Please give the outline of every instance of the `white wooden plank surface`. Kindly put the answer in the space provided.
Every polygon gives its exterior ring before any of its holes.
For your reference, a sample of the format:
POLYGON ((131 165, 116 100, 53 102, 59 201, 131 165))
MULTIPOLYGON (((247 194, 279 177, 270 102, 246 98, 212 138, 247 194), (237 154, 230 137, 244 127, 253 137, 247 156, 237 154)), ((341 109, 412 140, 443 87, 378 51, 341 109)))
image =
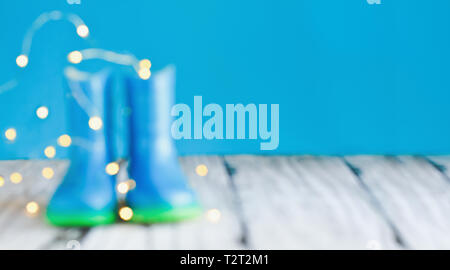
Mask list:
POLYGON ((249 233, 249 243, 251 248, 264 249, 358 249, 372 248, 374 242, 379 247, 392 249, 399 248, 388 225, 370 203, 368 196, 358 183, 356 178, 340 159, 335 158, 230 156, 225 159, 235 170, 233 177, 237 192, 240 196, 245 219, 249 233))
POLYGON ((433 165, 439 167, 438 169, 447 177, 450 177, 450 156, 430 156, 425 158, 433 165))
POLYGON ((67 162, 43 161, 22 161, 22 166, 16 167, 16 165, 5 163, 0 164, 0 175, 4 175, 8 182, 1 190, 2 195, 0 200, 2 211, 0 230, 0 249, 37 249, 44 246, 60 234, 60 230, 48 226, 44 221, 43 212, 46 206, 48 198, 58 182, 65 173, 67 166, 67 162), (40 207, 40 212, 35 216, 28 216, 24 208, 29 201, 34 201, 38 203, 40 207), (13 172, 20 172, 24 178, 20 184, 12 184, 9 180, 9 175, 13 172), (50 180, 43 178, 40 172, 45 167, 49 167, 53 168, 55 173, 54 178, 50 180))
POLYGON ((359 156, 357 157, 348 157, 347 160, 362 171, 361 176, 363 180, 380 203, 389 217, 399 229, 408 247, 415 249, 450 249, 450 186, 448 182, 439 171, 423 158, 407 157, 386 158, 380 157, 359 156))
POLYGON ((331 249, 402 248, 394 239, 393 226, 409 248, 450 248, 450 217, 450 190, 449 157, 429 157, 434 164, 422 158, 400 157, 396 160, 382 157, 349 157, 345 159, 359 169, 361 181, 351 171, 340 158, 318 157, 269 157, 239 156, 225 157, 210 156, 206 157, 187 157, 180 160, 191 184, 197 192, 205 210, 218 209, 222 215, 217 223, 211 222, 206 215, 194 221, 171 224, 161 224, 148 226, 123 223, 89 229, 62 229, 49 226, 43 220, 43 210, 54 189, 65 173, 68 163, 55 161, 0 161, 0 175, 4 177, 6 182, 0 189, 0 249, 63 249, 72 248, 93 249, 231 249, 242 248, 263 249, 296 248, 300 249, 319 248, 331 249), (29 218, 24 211, 26 203, 32 200, 38 202, 41 208, 41 215, 29 218), (41 177, 41 168, 49 166, 55 170, 55 176, 51 181, 41 177), (15 185, 9 181, 9 175, 17 170, 24 178, 21 184, 15 185), (196 174, 195 169, 198 164, 205 164, 209 170, 208 175, 203 177, 196 174), (229 167, 224 167, 224 159, 229 167))
POLYGON ((242 237, 242 233, 235 206, 233 192, 223 162, 222 158, 215 156, 204 156, 200 157, 190 157, 181 159, 181 164, 185 173, 188 178, 191 185, 196 192, 204 210, 204 215, 198 219, 191 222, 182 223, 172 227, 175 232, 174 243, 174 248, 179 249, 232 249, 245 248, 240 241, 242 237), (197 166, 204 164, 208 169, 208 174, 205 176, 199 176, 195 171, 197 166), (208 214, 211 209, 217 209, 220 213, 220 218, 216 221, 208 218, 208 214))
POLYGON ((234 210, 232 194, 222 160, 218 157, 190 157, 181 159, 182 166, 191 186, 195 189, 205 211, 205 215, 195 220, 172 224, 159 224, 148 226, 122 224, 106 227, 93 228, 81 242, 81 249, 138 249, 235 249, 244 247, 239 242, 241 234, 239 223, 234 210), (217 223, 210 222, 206 214, 208 209, 218 209, 222 215, 217 223), (195 167, 201 163, 208 167, 209 173, 205 176, 200 176, 195 173, 195 167))
POLYGON ((203 157, 195 157, 181 158, 181 164, 185 173, 189 180, 190 184, 196 192, 199 199, 205 212, 203 216, 195 220, 176 224, 162 224, 150 226, 150 241, 152 249, 234 249, 245 248, 240 241, 242 233, 234 206, 233 196, 229 181, 221 158, 216 156, 203 157), (208 210, 215 209, 220 210, 221 216, 217 222, 212 222, 208 217, 208 210), (195 171, 196 167, 201 164, 206 165, 209 173, 205 176, 198 176, 195 171))

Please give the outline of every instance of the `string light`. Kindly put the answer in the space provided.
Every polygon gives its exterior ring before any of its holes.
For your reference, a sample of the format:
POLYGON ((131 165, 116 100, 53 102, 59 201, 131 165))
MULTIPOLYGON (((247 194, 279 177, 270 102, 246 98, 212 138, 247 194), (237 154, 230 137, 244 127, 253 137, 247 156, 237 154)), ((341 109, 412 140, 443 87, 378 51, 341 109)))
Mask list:
POLYGON ((72 141, 70 136, 66 134, 62 135, 57 139, 58 146, 59 144, 62 147, 69 147, 71 145, 72 141))
POLYGON ((46 168, 43 168, 41 172, 43 177, 47 179, 49 179, 53 178, 54 174, 54 170, 53 169, 49 167, 44 167, 46 168))
POLYGON ((217 209, 211 209, 207 211, 206 216, 207 220, 211 222, 212 223, 218 223, 220 220, 221 216, 221 212, 217 209))
POLYGON ((140 61, 139 64, 140 69, 147 69, 149 70, 151 68, 151 64, 150 60, 146 59, 144 59, 140 61))
POLYGON ((129 191, 134 189, 136 186, 136 184, 134 180, 132 179, 127 180, 129 181, 123 182, 118 184, 116 188, 117 188, 117 191, 121 194, 125 194, 129 191))
MULTIPOLYGON (((105 56, 106 61, 114 55, 114 60, 120 62, 124 59, 124 64, 131 64, 138 72, 139 77, 145 80, 149 79, 151 75, 150 69, 152 64, 149 59, 143 59, 139 61, 132 55, 118 55, 108 52, 105 56), (137 68, 138 63, 139 69, 137 68)), ((42 25, 51 20, 58 20, 66 18, 76 26, 76 32, 80 37, 85 38, 89 36, 90 32, 89 28, 75 15, 69 15, 64 17, 62 13, 58 11, 57 12, 45 13, 40 16, 36 21, 40 21, 35 25, 42 25)), ((24 53, 20 55, 16 58, 16 63, 19 67, 23 68, 27 66, 29 62, 28 56, 31 45, 31 39, 34 33, 38 29, 32 29, 24 42, 24 53)), ((84 53, 77 51, 71 51, 67 57, 69 62, 76 64, 81 63, 84 57, 84 53)), ((100 117, 94 116, 89 119, 89 127, 94 130, 98 130, 102 128, 103 122, 100 117)), ((69 147, 73 141, 69 135, 64 134, 57 138, 57 144, 63 147, 69 147)), ((118 185, 118 191, 126 192, 131 189, 135 189, 136 183, 131 179, 126 182, 118 185)), ((112 162, 106 166, 105 170, 108 174, 113 175, 117 174, 121 168, 117 162, 112 162)), ((47 106, 41 106, 36 111, 37 118, 46 119, 50 113, 47 106)), ((56 154, 56 149, 52 146, 48 146, 44 149, 44 153, 47 158, 54 158, 56 154)), ((5 135, 8 140, 12 141, 16 139, 17 133, 14 128, 10 128, 5 131, 5 135)), ((54 175, 53 169, 49 167, 42 168, 42 176, 50 180, 54 175)), ((15 172, 10 175, 10 181, 16 184, 20 183, 23 179, 22 174, 15 172)), ((131 208, 123 208, 124 220, 130 219, 133 214, 131 208)), ((37 212, 39 207, 36 202, 30 202, 30 212, 37 212)), ((4 179, 0 176, 0 184, 4 185, 4 179)), ((27 204, 27 209, 29 208, 27 204)))
MULTIPOLYGON (((36 32, 48 23, 53 21, 64 20, 69 22, 75 26, 78 34, 82 37, 87 37, 89 34, 89 30, 82 20, 78 15, 74 14, 65 14, 60 11, 56 10, 54 11, 41 13, 33 22, 30 28, 26 31, 25 37, 22 41, 22 54, 16 58, 16 63, 19 67, 23 68, 27 66, 29 61, 28 56, 30 53, 33 41, 33 38, 36 32)), ((17 81, 13 79, 2 85, 0 85, 0 93, 4 92, 8 90, 17 86, 17 81)))
POLYGON ((50 158, 54 158, 56 154, 56 150, 55 147, 51 146, 47 146, 44 150, 44 153, 46 157, 52 159, 50 158))
POLYGON ((46 106, 42 106, 40 107, 36 110, 36 114, 38 118, 42 119, 46 119, 48 117, 49 111, 47 107, 46 106))
POLYGON ((94 116, 90 118, 88 123, 90 128, 94 130, 100 130, 102 128, 103 124, 103 122, 101 118, 97 116, 94 116))
POLYGON ((151 71, 148 69, 143 69, 141 68, 138 73, 139 77, 144 80, 148 80, 149 79, 151 75, 151 71))
POLYGON ((73 51, 68 54, 68 61, 74 64, 78 64, 79 63, 83 60, 83 56, 81 52, 79 51, 73 51))
POLYGON ((86 25, 82 24, 84 25, 79 25, 76 30, 78 35, 83 38, 86 38, 89 34, 89 29, 86 25))
POLYGON ((10 128, 5 131, 5 137, 10 141, 14 141, 16 138, 17 134, 16 129, 12 128, 10 128))
POLYGON ((15 172, 10 175, 10 181, 14 184, 19 184, 23 179, 22 175, 20 173, 16 172, 15 172))
POLYGON ((117 191, 121 194, 125 194, 129 191, 129 187, 127 183, 125 182, 121 182, 123 183, 119 183, 117 186, 117 191))
POLYGON ((27 202, 26 208, 26 212, 30 215, 35 215, 37 214, 39 210, 39 206, 37 202, 32 201, 28 203, 27 202))
POLYGON ((130 179, 125 183, 127 183, 129 190, 133 190, 136 186, 136 182, 132 179, 130 179))
POLYGON ((23 55, 19 55, 16 59, 16 63, 19 67, 23 68, 27 66, 29 61, 28 57, 26 55, 22 54, 23 55))
POLYGON ((202 164, 201 164, 196 167, 196 173, 200 176, 206 176, 208 173, 208 169, 206 165, 202 164))
POLYGON ((106 173, 110 175, 115 175, 119 172, 120 168, 119 164, 116 162, 112 162, 108 164, 107 165, 105 168, 106 173))
POLYGON ((122 220, 127 221, 131 220, 131 219, 133 216, 133 212, 131 208, 129 207, 122 207, 119 211, 119 215, 122 220))
POLYGON ((0 177, 0 187, 4 186, 5 182, 4 178, 1 176, 0 177))

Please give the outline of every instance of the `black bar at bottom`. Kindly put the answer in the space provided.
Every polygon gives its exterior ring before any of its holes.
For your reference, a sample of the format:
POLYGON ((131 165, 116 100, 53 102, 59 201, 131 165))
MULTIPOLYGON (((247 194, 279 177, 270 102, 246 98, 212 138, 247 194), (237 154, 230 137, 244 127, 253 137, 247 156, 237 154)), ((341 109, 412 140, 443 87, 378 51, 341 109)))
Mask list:
MULTIPOLYGON (((11 261, 16 269, 21 263, 43 264, 63 267, 72 266, 77 266, 81 269, 91 269, 96 266, 102 269, 110 265, 116 269, 157 269, 152 266, 173 267, 177 269, 192 268, 199 269, 218 269, 239 267, 252 268, 271 268, 286 265, 294 266, 294 269, 337 266, 354 267, 360 269, 376 267, 382 269, 387 267, 412 265, 416 267, 423 266, 428 268, 434 264, 442 261, 446 262, 450 257, 450 252, 445 251, 312 251, 276 250, 201 250, 188 251, 184 250, 170 251, 97 251, 75 250, 65 250, 63 251, 0 251, 0 258, 3 263, 11 261)), ((164 268, 157 268, 163 270, 164 268)))

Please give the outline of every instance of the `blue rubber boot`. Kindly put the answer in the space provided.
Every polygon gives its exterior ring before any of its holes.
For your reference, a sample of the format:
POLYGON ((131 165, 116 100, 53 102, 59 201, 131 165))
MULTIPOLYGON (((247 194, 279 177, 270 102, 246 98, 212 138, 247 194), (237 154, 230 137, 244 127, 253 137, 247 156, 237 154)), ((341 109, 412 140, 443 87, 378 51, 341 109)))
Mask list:
POLYGON ((69 67, 66 72, 70 93, 67 104, 67 111, 69 115, 69 122, 70 128, 69 135, 73 141, 70 150, 71 163, 66 175, 54 194, 47 208, 47 218, 50 223, 57 226, 93 226, 115 222, 116 217, 116 196, 114 186, 115 181, 113 176, 108 175, 105 171, 105 167, 111 162, 109 137, 111 126, 110 111, 110 99, 112 79, 109 72, 105 71, 94 74, 83 73, 69 67))
POLYGON ((136 187, 127 193, 126 202, 133 210, 133 216, 132 221, 142 223, 171 222, 194 218, 201 214, 201 209, 192 190, 188 185, 180 167, 170 130, 172 121, 171 108, 173 104, 174 72, 173 68, 168 68, 156 74, 148 80, 143 80, 137 77, 127 77, 127 91, 131 109, 130 122, 130 153, 129 176, 136 181, 136 187))

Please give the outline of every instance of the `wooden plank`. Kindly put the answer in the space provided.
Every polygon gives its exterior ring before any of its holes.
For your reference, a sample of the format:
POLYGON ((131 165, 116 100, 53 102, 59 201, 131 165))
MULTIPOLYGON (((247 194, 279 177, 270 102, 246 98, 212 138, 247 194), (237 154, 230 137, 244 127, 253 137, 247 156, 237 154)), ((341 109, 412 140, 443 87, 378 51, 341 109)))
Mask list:
POLYGON ((362 179, 379 202, 388 216, 399 230, 407 246, 414 249, 450 249, 450 220, 449 216, 450 210, 450 186, 447 180, 439 171, 423 158, 405 156, 394 158, 359 156, 357 157, 348 157, 347 160, 354 166, 360 169, 362 179))
POLYGON ((47 161, 22 161, 22 166, 19 168, 13 168, 8 165, 8 168, 1 168, 3 172, 8 171, 8 173, 15 171, 19 171, 23 176, 22 183, 5 188, 6 196, 8 200, 1 200, 2 213, 7 213, 0 216, 0 227, 1 231, 0 238, 0 249, 36 249, 46 245, 61 233, 60 229, 53 228, 46 223, 43 216, 49 195, 63 176, 67 167, 67 162, 47 161), (40 210, 37 215, 32 216, 26 213, 25 209, 26 205, 29 201, 34 201, 38 203, 40 210), (55 170, 54 180, 44 179, 41 174, 42 167, 51 167, 55 170))
POLYGON ((239 220, 236 214, 233 196, 228 177, 221 158, 216 156, 198 156, 192 157, 181 158, 181 163, 184 171, 189 180, 190 184, 196 192, 199 199, 205 212, 203 216, 195 220, 173 224, 164 224, 154 225, 150 227, 150 241, 152 249, 239 249, 244 247, 240 240, 242 237, 242 233, 239 220), (199 165, 205 165, 208 169, 208 174, 205 176, 201 176, 196 173, 196 167, 199 165))
POLYGON ((450 177, 450 156, 427 156, 429 157, 425 157, 430 164, 431 164, 442 173, 443 173, 446 178, 450 177))
POLYGON ((119 250, 123 249, 125 250, 129 249, 138 250, 148 249, 149 247, 147 226, 132 224, 112 224, 114 225, 94 227, 87 234, 80 242, 80 249, 87 250, 119 250))
POLYGON ((10 177, 12 173, 17 172, 23 175, 27 170, 31 163, 30 161, 19 160, 15 161, 0 161, 0 175, 4 180, 4 185, 0 189, 0 201, 8 201, 14 196, 20 196, 24 190, 23 183, 19 184, 15 184, 10 181, 10 177))
POLYGON ((198 219, 174 224, 157 224, 149 226, 122 224, 106 227, 93 228, 81 242, 81 249, 215 249, 230 249, 243 248, 239 241, 241 234, 239 222, 234 212, 232 194, 222 160, 218 157, 189 157, 180 159, 182 166, 192 186, 196 192, 205 210, 205 215, 198 219), (195 167, 201 163, 208 167, 209 173, 205 176, 200 176, 195 173, 195 167), (209 209, 216 209, 221 212, 221 217, 213 223, 207 213, 209 209))
POLYGON ((368 195, 358 182, 355 176, 339 158, 286 157, 227 156, 226 160, 230 167, 233 182, 240 199, 246 225, 248 229, 248 241, 250 248, 263 249, 353 249, 380 248, 393 249, 400 248, 394 239, 392 230, 372 204, 368 195))

